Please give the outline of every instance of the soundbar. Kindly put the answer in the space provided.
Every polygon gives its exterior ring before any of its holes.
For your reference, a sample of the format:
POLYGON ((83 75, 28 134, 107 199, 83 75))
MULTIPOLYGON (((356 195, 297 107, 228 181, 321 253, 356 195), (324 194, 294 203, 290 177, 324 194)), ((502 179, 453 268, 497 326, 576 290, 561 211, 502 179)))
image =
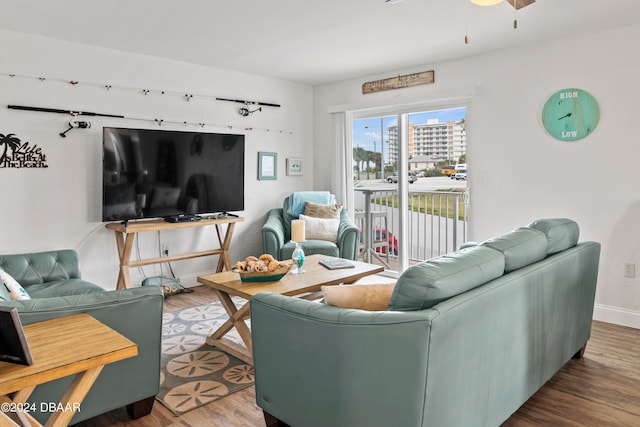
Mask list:
POLYGON ((177 215, 164 217, 164 221, 174 223, 185 222, 193 222, 201 220, 201 217, 197 215, 184 215, 180 214, 182 215, 177 215))

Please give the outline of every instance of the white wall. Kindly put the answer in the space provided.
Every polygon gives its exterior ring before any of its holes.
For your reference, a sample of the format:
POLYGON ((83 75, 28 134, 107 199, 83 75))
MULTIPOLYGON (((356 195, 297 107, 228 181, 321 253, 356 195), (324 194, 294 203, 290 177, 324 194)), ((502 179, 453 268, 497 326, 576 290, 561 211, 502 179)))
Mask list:
MULTIPOLYGON (((312 147, 312 89, 307 86, 251 75, 214 69, 10 32, 0 31, 0 73, 48 77, 47 82, 0 75, 0 134, 12 133, 22 140, 38 146, 46 154, 48 169, 0 169, 3 201, 0 210, 0 253, 18 253, 74 247, 79 252, 83 277, 108 289, 115 289, 118 263, 114 236, 101 221, 102 126, 157 128, 155 122, 124 119, 85 117, 92 125, 89 130, 73 129, 63 139, 59 135, 72 117, 66 115, 9 110, 7 104, 78 110, 145 118, 221 124, 207 127, 172 125, 162 126, 167 129, 246 134, 245 157, 245 221, 237 225, 232 244, 232 260, 261 252, 260 228, 269 208, 281 206, 283 198, 292 191, 311 189, 313 180, 312 147), (281 104, 281 108, 265 108, 249 117, 241 117, 237 112, 241 104, 199 99, 189 101, 166 95, 142 95, 141 89, 153 89, 281 104), (257 154, 260 150, 278 152, 278 179, 274 181, 257 181, 257 154), (305 158, 305 174, 301 177, 285 176, 285 160, 288 156, 305 158), (141 90, 105 90, 100 84, 137 88, 141 90), (80 84, 56 83, 53 79, 76 80, 80 84), (100 83, 95 88, 87 83, 100 83)), ((213 227, 186 230, 161 232, 162 243, 169 243, 172 254, 218 247, 213 227)), ((173 262, 173 269, 186 285, 193 284, 197 275, 212 272, 217 262, 215 257, 173 262)), ((155 257, 159 250, 156 233, 140 234, 139 248, 142 258, 155 257)), ((159 274, 158 266, 144 267, 147 277, 159 274)), ((141 283, 142 271, 132 270, 133 283, 141 283)))
POLYGON ((402 70, 314 88, 316 185, 330 184, 330 177, 318 166, 329 161, 321 147, 329 141, 330 123, 327 111, 341 105, 348 105, 347 109, 423 102, 471 96, 468 113, 468 140, 469 186, 471 197, 469 228, 471 240, 482 240, 544 217, 567 217, 575 219, 581 226, 581 240, 595 240, 602 244, 595 318, 640 328, 640 275, 635 279, 623 278, 623 263, 636 263, 640 268, 640 170, 635 161, 640 155, 639 132, 636 120, 639 112, 637 77, 640 73, 640 57, 634 54, 640 34, 640 24, 614 30, 437 64, 428 64, 416 69, 402 70), (596 97, 601 109, 600 123, 592 135, 582 140, 568 143, 555 140, 548 135, 541 124, 541 109, 547 98, 557 90, 570 87, 582 88, 596 97), (366 81, 430 69, 435 69, 435 84, 368 95, 361 95, 361 84, 366 81))

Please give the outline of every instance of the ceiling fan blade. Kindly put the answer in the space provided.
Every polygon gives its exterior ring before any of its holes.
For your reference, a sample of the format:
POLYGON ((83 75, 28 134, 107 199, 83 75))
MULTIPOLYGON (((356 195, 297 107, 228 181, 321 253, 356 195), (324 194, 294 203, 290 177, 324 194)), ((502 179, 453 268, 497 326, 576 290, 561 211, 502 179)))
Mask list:
POLYGON ((531 4, 535 2, 535 0, 507 0, 505 1, 518 10, 531 4))

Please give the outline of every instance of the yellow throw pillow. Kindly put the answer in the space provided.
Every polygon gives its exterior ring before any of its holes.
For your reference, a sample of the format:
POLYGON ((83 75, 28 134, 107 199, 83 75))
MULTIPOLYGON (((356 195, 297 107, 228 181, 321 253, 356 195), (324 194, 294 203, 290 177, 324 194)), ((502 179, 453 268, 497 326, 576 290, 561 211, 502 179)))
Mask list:
POLYGON ((318 218, 340 218, 340 213, 342 209, 342 204, 321 204, 305 201, 304 215, 313 217, 318 218))
POLYGON ((386 311, 388 306, 395 283, 389 283, 387 284, 375 284, 324 286, 321 287, 326 303, 330 305, 342 308, 348 308, 372 311, 386 311))

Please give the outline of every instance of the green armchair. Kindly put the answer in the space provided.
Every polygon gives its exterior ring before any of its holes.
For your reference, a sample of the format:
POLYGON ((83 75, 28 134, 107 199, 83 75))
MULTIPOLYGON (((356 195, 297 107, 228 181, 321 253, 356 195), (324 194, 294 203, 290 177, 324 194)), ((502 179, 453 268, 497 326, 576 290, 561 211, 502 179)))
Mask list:
MULTIPOLYGON (((291 220, 297 219, 299 214, 303 212, 304 202, 299 206, 306 196, 311 201, 318 203, 325 201, 329 203, 335 203, 335 196, 326 192, 304 192, 297 195, 293 194, 284 199, 283 207, 272 209, 268 212, 266 220, 262 228, 263 253, 268 253, 280 260, 290 259, 295 248, 295 243, 291 242, 291 220)), ((336 242, 309 239, 302 243, 302 247, 306 255, 320 254, 353 260, 357 259, 359 252, 359 230, 350 217, 346 209, 341 209, 340 218, 336 242)))

